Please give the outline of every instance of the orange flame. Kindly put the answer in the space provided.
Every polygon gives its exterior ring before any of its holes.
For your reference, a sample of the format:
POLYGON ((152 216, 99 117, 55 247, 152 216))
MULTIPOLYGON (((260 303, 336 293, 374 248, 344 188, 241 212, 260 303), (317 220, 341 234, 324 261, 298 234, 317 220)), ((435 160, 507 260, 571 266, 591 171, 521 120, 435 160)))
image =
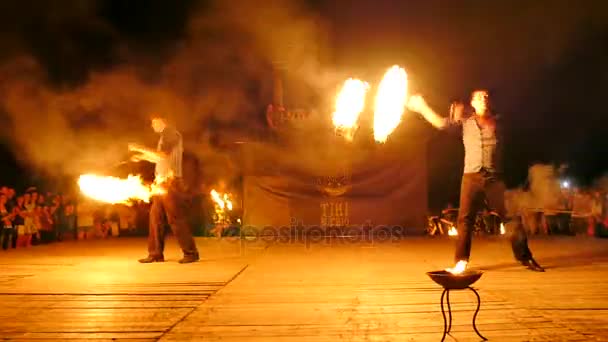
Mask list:
POLYGON ((349 78, 344 84, 336 99, 335 110, 332 119, 334 126, 337 132, 343 132, 346 139, 352 141, 354 137, 354 134, 358 127, 358 119, 365 106, 365 97, 369 87, 368 83, 362 81, 357 79, 349 78))
POLYGON ((501 223, 500 226, 500 234, 503 235, 507 232, 506 231, 505 227, 503 223, 501 223))
POLYGON ((211 197, 215 204, 215 219, 216 223, 229 223, 226 211, 233 211, 233 204, 231 198, 230 200, 231 195, 227 193, 222 194, 218 193, 215 189, 212 189, 210 193, 211 197))
POLYGON ((395 65, 386 72, 379 86, 375 101, 374 126, 374 137, 377 142, 384 143, 392 132, 396 129, 400 122, 406 105, 408 88, 408 79, 406 71, 399 66, 395 65))
POLYGON ((457 229, 453 226, 448 230, 448 235, 451 236, 457 236, 458 234, 458 233, 457 229))
POLYGON ((445 270, 453 274, 462 274, 466 270, 468 262, 463 260, 461 260, 456 263, 455 267, 451 268, 448 268, 445 270))
POLYGON ((165 190, 160 186, 161 180, 155 180, 155 184, 145 185, 139 175, 130 175, 125 179, 115 177, 94 175, 95 174, 85 174, 80 176, 78 182, 81 192, 86 196, 97 201, 113 204, 125 204, 129 205, 132 200, 140 200, 148 203, 153 195, 165 193, 165 190))

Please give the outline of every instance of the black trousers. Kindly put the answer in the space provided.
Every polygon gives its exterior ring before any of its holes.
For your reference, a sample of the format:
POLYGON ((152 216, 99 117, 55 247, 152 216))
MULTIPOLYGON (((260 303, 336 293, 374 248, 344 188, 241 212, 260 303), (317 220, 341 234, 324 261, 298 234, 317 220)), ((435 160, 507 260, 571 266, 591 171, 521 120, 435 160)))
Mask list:
POLYGON ((2 249, 6 250, 10 247, 12 246, 13 235, 14 236, 16 236, 16 232, 14 228, 1 228, 2 230, 0 238, 1 238, 2 242, 2 249))
POLYGON ((13 228, 14 230, 12 236, 12 247, 13 249, 17 248, 18 232, 21 225, 17 225, 13 228))
POLYGON ((166 194, 153 196, 150 211, 148 246, 149 256, 157 257, 162 256, 164 251, 165 229, 167 224, 170 226, 183 252, 184 256, 193 256, 198 255, 191 228, 188 223, 186 205, 187 203, 183 185, 179 180, 174 180, 168 185, 166 194))
POLYGON ((470 256, 472 235, 477 214, 482 209, 485 198, 490 208, 498 213, 510 238, 513 252, 515 259, 522 261, 532 258, 532 254, 528 247, 527 236, 525 231, 519 214, 508 217, 505 206, 504 193, 506 188, 503 181, 495 174, 484 171, 474 173, 465 173, 462 178, 460 198, 460 207, 457 222, 458 238, 455 256, 456 261, 464 260, 468 261, 470 256))

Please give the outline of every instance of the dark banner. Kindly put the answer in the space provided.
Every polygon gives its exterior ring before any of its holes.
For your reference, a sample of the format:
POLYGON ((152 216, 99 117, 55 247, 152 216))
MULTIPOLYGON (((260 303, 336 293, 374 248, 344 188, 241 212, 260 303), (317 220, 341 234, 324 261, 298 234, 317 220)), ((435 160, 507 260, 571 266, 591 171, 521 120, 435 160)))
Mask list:
POLYGON ((292 137, 290 144, 247 143, 243 145, 242 156, 244 167, 243 224, 256 229, 288 227, 295 225, 307 227, 347 227, 352 226, 377 228, 382 226, 399 227, 410 233, 417 233, 424 230, 427 211, 426 149, 424 141, 412 136, 407 139, 390 139, 386 144, 347 142, 341 137, 330 134, 326 137, 308 133, 292 137))

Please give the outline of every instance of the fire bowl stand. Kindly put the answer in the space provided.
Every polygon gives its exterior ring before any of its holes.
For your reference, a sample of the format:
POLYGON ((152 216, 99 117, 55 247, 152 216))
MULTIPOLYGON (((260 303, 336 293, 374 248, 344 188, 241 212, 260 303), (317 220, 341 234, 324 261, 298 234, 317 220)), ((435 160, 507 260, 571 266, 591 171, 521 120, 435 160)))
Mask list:
POLYGON ((476 310, 473 316, 472 323, 474 329, 476 333, 481 339, 485 341, 487 340, 478 330, 476 326, 476 318, 478 313, 480 309, 480 297, 477 291, 473 288, 469 286, 465 288, 459 289, 454 289, 444 288, 441 297, 441 308, 443 319, 444 324, 444 328, 443 335, 441 341, 444 342, 446 335, 450 333, 452 325, 452 315, 450 301, 450 291, 468 289, 474 293, 477 299, 477 305, 476 310), (446 298, 446 302, 448 310, 447 311, 449 319, 449 323, 446 319, 446 313, 444 307, 444 297, 446 298))

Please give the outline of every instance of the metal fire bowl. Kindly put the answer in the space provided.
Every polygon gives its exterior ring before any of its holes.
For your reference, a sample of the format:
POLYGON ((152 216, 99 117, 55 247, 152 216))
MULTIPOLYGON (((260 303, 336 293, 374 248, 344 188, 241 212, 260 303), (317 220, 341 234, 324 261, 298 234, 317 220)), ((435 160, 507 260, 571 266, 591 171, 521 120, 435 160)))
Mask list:
POLYGON ((479 271, 466 271, 460 274, 453 274, 444 270, 439 271, 427 272, 427 275, 436 283, 440 285, 445 289, 452 290, 465 289, 475 283, 482 276, 483 272, 479 271))

